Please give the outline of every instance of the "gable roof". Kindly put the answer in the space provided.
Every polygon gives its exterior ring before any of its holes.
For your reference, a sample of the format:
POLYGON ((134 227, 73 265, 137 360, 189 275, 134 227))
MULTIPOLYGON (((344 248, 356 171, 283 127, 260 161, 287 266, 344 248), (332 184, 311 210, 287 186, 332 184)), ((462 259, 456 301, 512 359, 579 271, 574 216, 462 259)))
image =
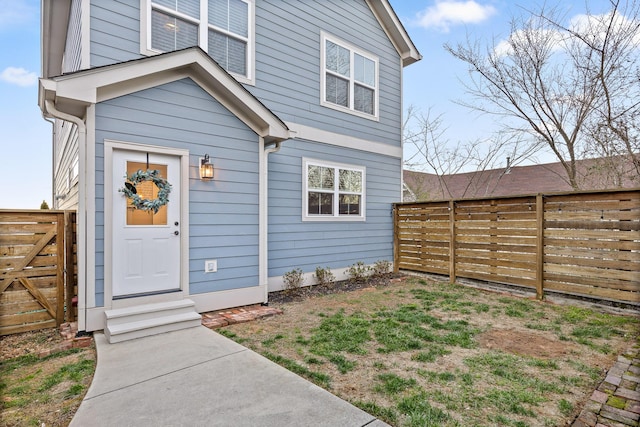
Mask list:
MULTIPOLYGON (((440 176, 433 174, 407 170, 403 170, 403 181, 410 191, 405 193, 409 199, 414 196, 416 200, 435 200, 510 196, 573 191, 566 177, 566 173, 560 162, 525 166, 520 166, 440 176)), ((631 161, 627 157, 616 160, 616 167, 622 172, 620 177, 614 176, 610 167, 603 165, 604 159, 586 159, 577 161, 577 169, 581 187, 585 190, 600 190, 614 188, 633 188, 640 185, 640 180, 631 161)))
POLYGON ((390 4, 388 0, 366 0, 367 3, 399 54, 402 60, 403 67, 409 65, 422 59, 422 55, 419 52, 390 4))
POLYGON ((199 47, 193 47, 181 50, 86 70, 46 79, 39 79, 39 105, 43 112, 47 114, 45 101, 53 101, 59 111, 78 117, 83 117, 86 106, 184 78, 190 78, 235 115, 267 142, 281 141, 290 138, 290 132, 285 123, 281 120, 199 47))

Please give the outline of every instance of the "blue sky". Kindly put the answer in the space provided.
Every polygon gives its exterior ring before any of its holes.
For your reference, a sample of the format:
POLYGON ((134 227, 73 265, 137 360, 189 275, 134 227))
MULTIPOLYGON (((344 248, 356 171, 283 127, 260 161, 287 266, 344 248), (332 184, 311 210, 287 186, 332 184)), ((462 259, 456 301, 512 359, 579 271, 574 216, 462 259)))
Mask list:
MULTIPOLYGON (((467 77, 466 67, 444 50, 443 44, 462 42, 467 38, 490 40, 495 36, 498 40, 508 37, 510 16, 519 12, 519 5, 534 7, 535 2, 504 0, 389 0, 425 59, 404 69, 404 103, 425 111, 431 106, 436 113, 444 113, 448 140, 474 139, 489 135, 494 126, 490 120, 457 105, 453 101, 465 97, 461 82, 467 77)), ((0 0, 0 111, 4 125, 0 151, 0 208, 38 209, 43 199, 51 205, 51 125, 43 119, 37 104, 37 78, 40 73, 39 0, 0 0)), ((584 2, 580 0, 561 1, 568 17, 584 12, 584 2)), ((607 0, 598 0, 590 2, 594 12, 606 6, 607 0)))

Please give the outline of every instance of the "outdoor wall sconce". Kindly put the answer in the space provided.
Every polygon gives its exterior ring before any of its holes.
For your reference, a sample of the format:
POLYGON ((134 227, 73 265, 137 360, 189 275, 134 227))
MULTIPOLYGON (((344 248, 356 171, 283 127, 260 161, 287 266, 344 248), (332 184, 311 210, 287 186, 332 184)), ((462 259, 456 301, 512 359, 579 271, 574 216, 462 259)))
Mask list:
POLYGON ((210 157, 206 153, 204 158, 200 158, 200 180, 212 180, 214 177, 214 165, 210 161, 210 157))

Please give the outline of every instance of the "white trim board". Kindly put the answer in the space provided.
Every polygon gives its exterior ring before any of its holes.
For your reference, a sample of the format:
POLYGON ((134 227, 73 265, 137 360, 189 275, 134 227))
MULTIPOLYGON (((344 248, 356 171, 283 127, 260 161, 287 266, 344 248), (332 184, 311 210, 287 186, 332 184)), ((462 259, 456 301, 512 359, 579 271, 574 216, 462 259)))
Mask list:
POLYGON ((285 122, 286 126, 290 129, 295 138, 324 143, 336 146, 374 153, 402 159, 403 152, 402 147, 385 144, 323 130, 309 126, 304 125, 291 122, 285 122))

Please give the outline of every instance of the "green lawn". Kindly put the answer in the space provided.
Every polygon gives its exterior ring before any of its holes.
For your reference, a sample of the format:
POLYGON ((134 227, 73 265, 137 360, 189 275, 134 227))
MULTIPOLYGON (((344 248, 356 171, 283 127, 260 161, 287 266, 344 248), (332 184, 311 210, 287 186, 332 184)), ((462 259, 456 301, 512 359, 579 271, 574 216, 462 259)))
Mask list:
POLYGON ((560 426, 572 419, 618 355, 637 341, 638 318, 608 314, 585 308, 557 305, 409 277, 403 281, 380 287, 310 298, 304 301, 280 304, 285 314, 265 320, 230 326, 218 331, 395 426, 560 426))

